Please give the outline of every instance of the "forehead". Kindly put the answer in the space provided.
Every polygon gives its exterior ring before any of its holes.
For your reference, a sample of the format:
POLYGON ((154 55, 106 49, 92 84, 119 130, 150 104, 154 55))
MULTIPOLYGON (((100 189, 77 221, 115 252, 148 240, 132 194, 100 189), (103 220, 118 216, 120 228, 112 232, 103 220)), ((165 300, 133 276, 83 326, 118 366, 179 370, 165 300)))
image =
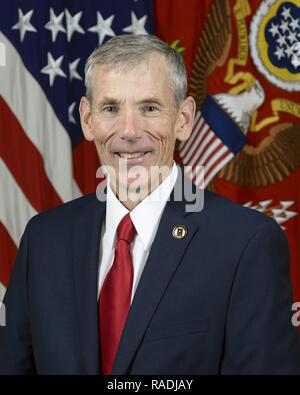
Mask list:
POLYGON ((122 91, 122 89, 129 89, 133 92, 135 89, 154 90, 158 92, 163 92, 170 89, 170 72, 168 63, 164 56, 159 54, 151 54, 141 61, 130 64, 123 63, 115 65, 96 65, 93 71, 92 82, 94 93, 99 94, 104 91, 122 91))

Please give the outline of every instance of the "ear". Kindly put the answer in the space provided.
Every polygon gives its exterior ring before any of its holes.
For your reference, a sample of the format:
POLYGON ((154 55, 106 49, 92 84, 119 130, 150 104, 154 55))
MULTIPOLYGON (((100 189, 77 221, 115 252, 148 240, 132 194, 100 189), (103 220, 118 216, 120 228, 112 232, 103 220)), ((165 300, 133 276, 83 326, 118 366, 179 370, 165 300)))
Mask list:
POLYGON ((81 98, 79 108, 81 125, 85 139, 89 141, 93 141, 94 137, 92 128, 91 109, 91 105, 88 99, 85 96, 81 98))
POLYGON ((190 96, 185 99, 181 105, 179 110, 175 128, 176 138, 181 142, 185 141, 190 137, 192 130, 194 119, 196 108, 196 104, 194 99, 190 96))

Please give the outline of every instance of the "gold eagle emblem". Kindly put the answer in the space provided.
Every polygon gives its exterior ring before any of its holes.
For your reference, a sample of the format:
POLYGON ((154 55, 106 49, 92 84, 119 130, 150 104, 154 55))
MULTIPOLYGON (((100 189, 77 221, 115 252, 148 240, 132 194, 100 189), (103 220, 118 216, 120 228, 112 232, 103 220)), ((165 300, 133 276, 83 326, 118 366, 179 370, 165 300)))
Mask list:
POLYGON ((259 108, 265 100, 264 90, 261 84, 246 68, 248 60, 249 47, 245 18, 249 16, 251 12, 250 6, 247 0, 237 0, 233 10, 236 18, 237 24, 239 42, 238 55, 236 59, 228 59, 229 50, 232 44, 232 24, 231 12, 228 0, 214 0, 211 5, 204 28, 199 40, 191 73, 190 84, 190 93, 195 99, 199 109, 207 93, 208 78, 217 67, 227 66, 225 82, 231 86, 227 93, 220 93, 213 96, 218 104, 232 119, 246 136, 248 131, 258 132, 263 128, 268 127, 268 135, 262 139, 256 147, 247 143, 239 153, 228 163, 222 169, 216 176, 244 187, 259 188, 279 182, 290 175, 300 164, 300 126, 292 122, 280 122, 280 110, 300 118, 300 106, 293 102, 281 98, 273 100, 270 104, 273 114, 257 123, 256 121, 259 108), (235 65, 239 68, 238 73, 234 72, 235 65), (242 33, 245 38, 241 44, 242 33))

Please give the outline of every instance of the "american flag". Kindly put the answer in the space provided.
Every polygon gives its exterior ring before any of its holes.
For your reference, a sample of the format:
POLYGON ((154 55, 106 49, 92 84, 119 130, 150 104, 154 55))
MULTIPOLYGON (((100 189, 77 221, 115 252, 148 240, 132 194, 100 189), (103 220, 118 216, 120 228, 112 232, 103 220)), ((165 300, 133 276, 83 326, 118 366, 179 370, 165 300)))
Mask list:
POLYGON ((196 114, 191 136, 187 141, 180 144, 178 153, 182 163, 190 170, 187 173, 193 181, 198 187, 205 188, 215 176, 234 156, 238 152, 242 149, 246 142, 246 138, 234 121, 222 110, 212 97, 207 96, 201 107, 196 114))
MULTIPOLYGON (((84 81, 84 62, 93 49, 115 35, 124 34, 154 34, 154 6, 159 6, 160 1, 144 0, 25 0, 12 0, 1 5, 0 22, 0 302, 5 291, 20 240, 26 224, 30 218, 39 212, 95 190, 97 184, 96 171, 99 164, 95 148, 84 140, 80 126, 78 108, 80 97, 85 94, 84 81)), ((224 119, 220 116, 220 124, 216 124, 213 103, 208 99, 196 117, 193 134, 189 142, 181 146, 179 152, 183 164, 196 166, 203 165, 207 166, 206 184, 216 173, 244 144, 240 131, 236 135, 234 123, 225 119, 237 142, 233 143, 225 136, 224 119)))
POLYGON ((113 36, 126 33, 145 34, 153 32, 153 12, 151 0, 112 0, 108 1, 84 0, 42 0, 15 1, 2 2, 0 14, 0 207, 0 300, 8 283, 9 277, 21 236, 28 221, 36 213, 70 200, 84 193, 95 190, 98 161, 93 145, 84 142, 79 120, 78 107, 80 98, 84 93, 84 62, 95 47, 113 36))

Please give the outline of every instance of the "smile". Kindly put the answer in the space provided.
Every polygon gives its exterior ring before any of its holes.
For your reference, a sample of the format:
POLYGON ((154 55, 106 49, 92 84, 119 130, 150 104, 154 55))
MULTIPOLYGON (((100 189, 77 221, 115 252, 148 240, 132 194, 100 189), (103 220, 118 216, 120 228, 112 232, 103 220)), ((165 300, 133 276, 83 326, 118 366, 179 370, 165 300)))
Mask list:
POLYGON ((138 152, 132 153, 121 152, 117 153, 121 158, 126 159, 134 159, 139 158, 144 156, 147 152, 138 152))

